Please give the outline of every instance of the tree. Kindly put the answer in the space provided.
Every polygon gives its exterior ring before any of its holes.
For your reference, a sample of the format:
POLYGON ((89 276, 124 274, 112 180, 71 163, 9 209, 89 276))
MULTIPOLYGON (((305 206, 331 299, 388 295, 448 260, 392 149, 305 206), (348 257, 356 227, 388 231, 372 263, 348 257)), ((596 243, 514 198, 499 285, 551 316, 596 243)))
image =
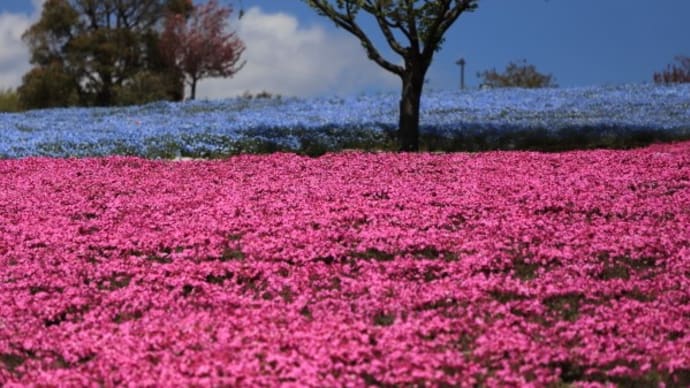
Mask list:
POLYGON ((543 74, 537 71, 535 66, 527 64, 526 59, 519 63, 512 62, 508 64, 504 72, 500 73, 493 69, 478 73, 478 77, 482 79, 482 85, 491 88, 513 87, 530 88, 534 88, 557 87, 553 80, 553 76, 549 74, 543 74))
POLYGON ((205 5, 194 5, 190 15, 170 12, 166 16, 164 30, 161 37, 160 46, 163 57, 167 60, 170 65, 184 75, 190 87, 190 98, 195 100, 197 83, 201 79, 211 77, 230 77, 237 73, 243 67, 244 63, 239 63, 241 55, 245 48, 243 43, 234 32, 225 33, 225 25, 233 10, 228 7, 221 7, 216 0, 211 0, 205 5))
POLYGON ((434 53, 440 49, 446 32, 462 13, 476 9, 478 0, 310 0, 303 0, 320 14, 329 18, 338 26, 344 29, 358 38, 366 51, 369 58, 388 71, 399 76, 402 81, 398 135, 401 151, 419 151, 419 119, 420 101, 426 73, 433 59, 434 53), (361 28, 358 18, 361 10, 373 16, 391 49, 402 58, 404 65, 399 65, 385 59, 369 37, 361 28), (406 40, 406 44, 401 43, 400 38, 406 40))
MULTIPOLYGON (((45 80, 34 81, 33 77, 41 77, 58 71, 61 79, 68 76, 76 86, 78 99, 75 103, 71 94, 60 100, 59 96, 52 96, 49 104, 67 105, 72 104, 106 106, 118 104, 116 90, 120 90, 137 77, 139 72, 173 73, 160 61, 156 62, 158 29, 167 8, 179 7, 179 3, 187 0, 48 0, 44 3, 40 19, 24 33, 23 38, 30 50, 33 69, 25 75, 24 81, 35 85, 24 89, 28 91, 37 90, 35 86, 49 81, 45 80)), ((35 96, 26 98, 32 101, 35 96)))
POLYGON ((140 105, 155 101, 165 100, 169 99, 170 87, 170 81, 165 74, 156 73, 148 71, 140 71, 133 77, 114 89, 114 95, 117 105, 140 105))
POLYGON ((690 83, 690 57, 680 55, 675 57, 675 59, 678 63, 678 65, 668 65, 664 71, 654 74, 653 78, 655 83, 660 84, 689 83, 690 83))
POLYGON ((56 61, 48 65, 35 67, 24 75, 22 84, 18 89, 19 100, 22 107, 33 109, 39 109, 61 107, 73 105, 77 104, 79 100, 79 94, 77 81, 72 75, 68 74, 59 62, 56 61))
POLYGON ((14 112, 18 112, 22 110, 21 104, 19 100, 18 94, 15 89, 0 89, 0 113, 14 112))

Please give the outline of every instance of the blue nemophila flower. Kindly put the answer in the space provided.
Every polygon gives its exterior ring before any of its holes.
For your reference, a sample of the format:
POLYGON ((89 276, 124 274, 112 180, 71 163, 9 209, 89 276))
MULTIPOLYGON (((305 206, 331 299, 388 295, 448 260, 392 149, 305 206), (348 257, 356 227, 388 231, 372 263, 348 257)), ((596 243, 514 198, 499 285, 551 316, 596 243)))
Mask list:
MULTIPOLYGON (((346 140, 355 141, 354 137, 380 137, 397 126, 399 97, 396 93, 348 97, 263 99, 250 100, 241 98, 212 101, 195 101, 180 103, 162 102, 130 107, 52 109, 0 115, 0 157, 10 158, 41 155, 58 157, 127 154, 155 157, 171 157, 179 154, 209 156, 226 154, 241 150, 250 151, 267 143, 282 149, 298 150, 306 144, 319 143, 326 147, 336 146, 346 140)), ((642 130, 690 133, 690 85, 659 86, 651 84, 551 89, 506 89, 427 92, 423 97, 421 111, 422 133, 454 137, 465 132, 497 134, 523 130, 557 131, 599 128, 603 131, 642 130)))

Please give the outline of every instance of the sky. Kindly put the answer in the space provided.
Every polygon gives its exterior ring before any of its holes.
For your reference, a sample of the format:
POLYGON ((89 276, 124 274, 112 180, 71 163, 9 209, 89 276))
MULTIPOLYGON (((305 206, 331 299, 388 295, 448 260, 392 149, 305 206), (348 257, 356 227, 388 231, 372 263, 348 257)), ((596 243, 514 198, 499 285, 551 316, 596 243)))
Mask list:
MULTIPOLYGON (((479 7, 475 12, 462 14, 450 30, 427 75, 427 90, 454 89, 459 88, 460 68, 454 63, 461 57, 466 60, 465 79, 468 88, 479 87, 478 72, 494 68, 500 71, 510 62, 524 59, 543 73, 552 74, 560 87, 569 87, 650 82, 655 71, 663 70, 678 55, 690 55, 690 23, 686 20, 690 12, 690 0, 479 0, 479 7)), ((400 90, 400 79, 368 60, 358 40, 326 18, 317 14, 300 0, 237 0, 232 3, 236 11, 228 21, 228 28, 237 32, 247 47, 244 55, 247 65, 231 79, 203 79, 198 88, 198 97, 212 99, 265 91, 286 96, 341 96, 400 90), (244 9, 244 16, 238 20, 239 8, 244 9)), ((30 68, 27 49, 21 41, 21 34, 39 18, 42 0, 0 0, 0 90, 18 86, 24 73, 30 68)), ((363 17, 362 24, 389 62, 400 63, 400 59, 389 50, 374 21, 363 17)))

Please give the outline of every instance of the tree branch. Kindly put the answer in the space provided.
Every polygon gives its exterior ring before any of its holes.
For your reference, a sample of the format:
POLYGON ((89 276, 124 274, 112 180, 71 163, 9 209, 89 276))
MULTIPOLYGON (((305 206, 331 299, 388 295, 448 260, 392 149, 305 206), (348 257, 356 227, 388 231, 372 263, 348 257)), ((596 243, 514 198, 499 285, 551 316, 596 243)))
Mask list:
POLYGON ((419 53, 420 46, 419 43, 419 38, 416 19, 414 13, 414 0, 406 0, 407 22, 409 28, 408 39, 410 40, 411 46, 415 53, 419 53))
POLYGON ((395 24, 389 22, 386 17, 380 1, 375 5, 371 3, 371 0, 368 0, 362 4, 362 9, 374 16, 386 40, 393 51, 402 56, 406 56, 408 50, 403 47, 396 39, 390 27, 395 27, 395 24))
POLYGON ((450 5, 451 0, 443 0, 441 10, 435 19, 431 27, 427 33, 429 41, 425 42, 425 45, 423 55, 426 59, 431 57, 442 41, 444 35, 450 27, 458 18, 463 12, 475 9, 477 5, 475 0, 454 0, 457 2, 451 10, 450 5))
POLYGON ((306 0, 311 5, 324 15, 331 19, 338 26, 344 29, 357 37, 360 41, 366 51, 369 58, 388 71, 401 76, 404 74, 404 69, 400 66, 394 64, 386 60, 379 52, 371 41, 354 20, 356 15, 357 9, 353 8, 351 3, 348 2, 346 6, 346 13, 337 12, 326 0, 306 0))

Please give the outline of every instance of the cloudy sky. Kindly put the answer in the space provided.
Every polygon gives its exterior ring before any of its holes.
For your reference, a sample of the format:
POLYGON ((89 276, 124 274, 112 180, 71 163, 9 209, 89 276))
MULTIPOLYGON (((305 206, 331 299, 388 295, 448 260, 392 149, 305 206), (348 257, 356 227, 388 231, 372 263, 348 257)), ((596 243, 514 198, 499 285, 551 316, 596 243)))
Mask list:
MULTIPOLYGON (((479 83, 476 72, 492 68, 503 69, 509 61, 525 59, 543 72, 553 74, 561 87, 608 84, 649 82, 653 73, 664 68, 677 54, 690 55, 690 24, 686 21, 690 12, 690 0, 501 0, 480 0, 477 12, 462 15, 448 33, 443 49, 437 54, 428 75, 428 88, 437 89, 457 88, 459 83, 459 69, 455 62, 460 56, 466 59, 466 82, 471 88, 479 83)), ((344 31, 335 28, 330 21, 317 15, 300 0, 242 0, 245 16, 239 21, 236 12, 228 22, 230 28, 237 31, 247 46, 245 68, 232 79, 203 80, 199 88, 199 97, 218 98, 263 90, 284 95, 310 96, 319 95, 345 95, 399 89, 399 81, 367 60, 357 40, 344 31)), ((0 0, 0 89, 19 86, 22 76, 29 68, 27 51, 20 39, 22 33, 39 17, 42 0, 0 0)), ((385 48, 385 43, 372 20, 363 19, 363 24, 380 47, 385 48)), ((399 62, 389 50, 381 49, 392 62, 399 62)), ((240 9, 239 0, 233 3, 240 9)))

